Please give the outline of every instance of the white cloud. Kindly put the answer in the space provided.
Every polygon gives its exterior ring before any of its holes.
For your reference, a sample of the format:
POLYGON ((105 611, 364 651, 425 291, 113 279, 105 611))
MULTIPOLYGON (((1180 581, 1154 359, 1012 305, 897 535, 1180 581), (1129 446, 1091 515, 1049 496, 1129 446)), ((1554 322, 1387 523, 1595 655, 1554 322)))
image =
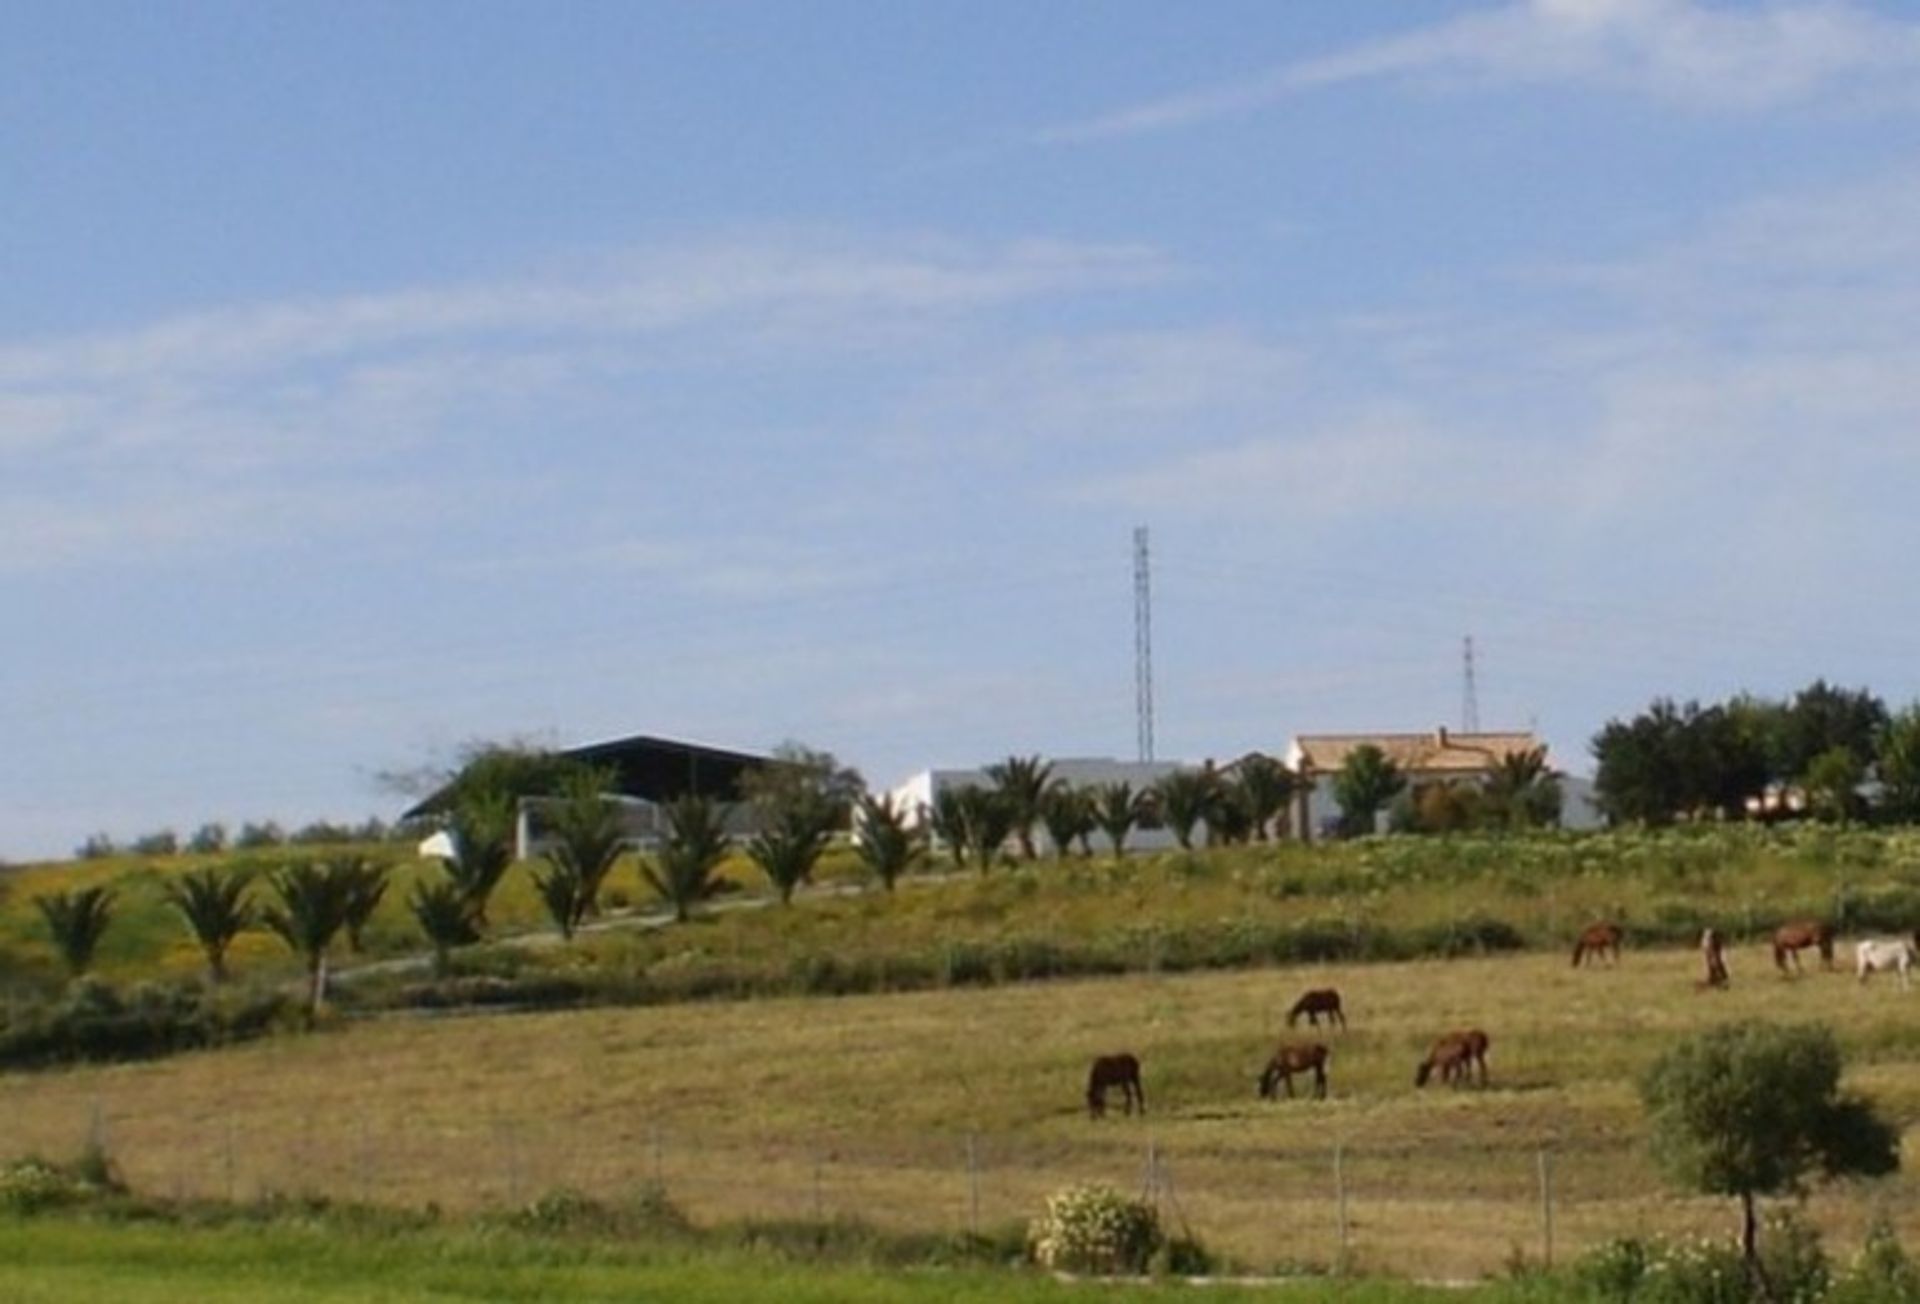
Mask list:
POLYGON ((1686 109, 1729 113, 1762 111, 1829 95, 1857 99, 1889 97, 1911 103, 1914 80, 1920 73, 1920 23, 1897 21, 1842 3, 1700 4, 1690 0, 1533 0, 1467 15, 1325 56, 1284 63, 1252 78, 1164 97, 1037 133, 1043 143, 1073 143, 1159 131, 1252 113, 1314 88, 1375 79, 1411 79, 1493 84, 1574 85, 1643 95, 1686 109))

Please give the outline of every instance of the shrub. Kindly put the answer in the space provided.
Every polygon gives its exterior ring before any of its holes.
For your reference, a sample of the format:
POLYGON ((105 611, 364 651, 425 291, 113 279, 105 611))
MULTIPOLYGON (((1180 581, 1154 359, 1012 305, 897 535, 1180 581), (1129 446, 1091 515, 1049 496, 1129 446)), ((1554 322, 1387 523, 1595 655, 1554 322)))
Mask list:
MULTIPOLYGON (((1609 1242, 1581 1257, 1572 1273, 1582 1295, 1603 1301, 1642 1304, 1748 1304, 1754 1293, 1740 1244, 1734 1240, 1704 1238, 1678 1241, 1625 1238, 1609 1242)), ((1769 1218, 1762 1263, 1779 1304, 1813 1304, 1827 1297, 1831 1271, 1815 1230, 1784 1211, 1769 1218)), ((1861 1293, 1861 1303, 1890 1297, 1861 1293)))
POLYGON ((1108 1275, 1144 1273, 1164 1241, 1153 1206, 1131 1199, 1103 1185, 1085 1184, 1065 1188, 1049 1198, 1045 1212, 1030 1225, 1028 1238, 1029 1252, 1036 1263, 1047 1269, 1108 1275))
POLYGON ((1827 1297, 1829 1304, 1920 1304, 1920 1271, 1901 1247, 1890 1226, 1878 1221, 1870 1230, 1862 1249, 1834 1284, 1827 1297))
POLYGON ((121 1189, 101 1163, 86 1167, 57 1165, 35 1157, 27 1157, 0 1167, 0 1210, 17 1215, 85 1203, 100 1196, 114 1193, 121 1189))

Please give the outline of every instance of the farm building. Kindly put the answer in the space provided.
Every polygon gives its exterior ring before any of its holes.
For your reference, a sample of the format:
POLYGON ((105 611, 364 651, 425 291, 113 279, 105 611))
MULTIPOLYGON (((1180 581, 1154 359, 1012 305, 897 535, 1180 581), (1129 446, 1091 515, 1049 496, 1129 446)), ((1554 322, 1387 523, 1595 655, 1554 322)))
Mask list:
MULTIPOLYGON (((1297 735, 1284 760, 1303 781, 1295 799, 1294 826, 1305 837, 1323 836, 1335 829, 1340 813, 1332 782, 1351 754, 1361 746, 1375 746, 1400 770, 1413 790, 1432 784, 1485 784, 1505 758, 1545 746, 1532 731, 1453 732, 1442 726, 1430 732, 1297 735)), ((1566 797, 1561 820, 1565 827, 1591 827, 1597 822, 1587 785, 1562 782, 1566 797)))
MULTIPOLYGON (((683 796, 702 795, 725 803, 738 800, 742 775, 772 763, 770 757, 643 735, 638 735, 559 751, 556 757, 603 770, 613 778, 605 796, 621 805, 624 833, 637 844, 651 841, 659 831, 658 806, 683 796)), ((535 852, 538 839, 538 811, 547 794, 531 792, 520 794, 515 853, 522 858, 535 852)), ((452 795, 451 784, 435 792, 404 813, 403 819, 428 819, 446 814, 452 795)), ((744 810, 729 813, 729 832, 746 831, 733 826, 747 816, 744 810)), ((429 850, 423 843, 423 854, 445 854, 451 847, 429 850)))
MULTIPOLYGON (((1064 758, 1051 761, 1053 779, 1080 788, 1125 782, 1138 791, 1146 789, 1163 776, 1188 766, 1178 762, 1129 762, 1106 758, 1064 758)), ((916 827, 927 831, 936 794, 969 786, 988 788, 995 786, 984 768, 966 769, 930 769, 911 776, 888 792, 895 806, 910 813, 916 827)), ((1141 829, 1129 837, 1128 849, 1145 851, 1170 849, 1176 845, 1173 835, 1163 828, 1141 829)), ((1036 846, 1049 853, 1052 849, 1044 828, 1035 827, 1036 846)))

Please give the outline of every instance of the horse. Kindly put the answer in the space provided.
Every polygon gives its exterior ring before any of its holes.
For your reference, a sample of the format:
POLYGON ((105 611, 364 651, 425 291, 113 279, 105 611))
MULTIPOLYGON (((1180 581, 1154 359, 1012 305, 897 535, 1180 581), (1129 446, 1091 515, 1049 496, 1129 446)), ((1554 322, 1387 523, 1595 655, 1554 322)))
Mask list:
POLYGON ((1620 927, 1610 922, 1603 921, 1590 924, 1579 936, 1572 950, 1572 966, 1578 967, 1589 958, 1597 959, 1604 954, 1613 963, 1618 964, 1621 944, 1624 934, 1620 927))
POLYGON ((1118 1087, 1123 1091, 1124 1111, 1131 1116, 1137 1106, 1142 1114, 1146 1108, 1138 1059, 1131 1053, 1097 1056, 1091 1064, 1086 1091, 1087 1107, 1091 1118, 1102 1118, 1106 1111, 1106 1095, 1109 1088, 1118 1087))
POLYGON ((1258 1087, 1260 1099, 1272 1099, 1275 1095, 1277 1086, 1284 1085, 1287 1098, 1294 1097, 1293 1074, 1311 1071, 1314 1079, 1313 1098, 1324 1099, 1327 1089, 1326 1065, 1330 1054, 1325 1045, 1314 1043, 1284 1043, 1276 1049, 1260 1077, 1258 1087))
POLYGON ((1703 930, 1700 944, 1705 968, 1705 976, 1699 987, 1704 988, 1725 988, 1729 983, 1729 977, 1725 962, 1723 947, 1719 934, 1715 929, 1709 927, 1703 930))
POLYGON ((1303 1013, 1308 1017, 1310 1025, 1317 1028, 1321 1014, 1328 1015, 1329 1025, 1336 1024, 1344 1029, 1347 1025, 1338 991, 1331 988, 1307 990, 1291 1007, 1286 1018, 1287 1025, 1292 1028, 1303 1013))
POLYGON ((1782 974, 1801 970, 1799 951, 1809 946, 1818 947, 1824 969, 1833 969, 1834 933, 1833 925, 1820 921, 1795 921, 1783 925, 1775 931, 1772 939, 1774 962, 1782 974), (1788 966, 1789 957, 1794 963, 1791 971, 1788 966))
POLYGON ((1487 1080, 1486 1056, 1490 1043, 1487 1033, 1478 1029, 1465 1029, 1447 1033, 1435 1042, 1426 1059, 1421 1062, 1416 1071, 1415 1087, 1424 1087, 1436 1069, 1440 1071, 1442 1081, 1454 1085, 1473 1080, 1473 1070, 1477 1064, 1479 1085, 1485 1087, 1487 1080))
POLYGON ((1920 959, 1914 941, 1904 938, 1894 939, 1870 939, 1861 941, 1856 947, 1856 965, 1859 983, 1864 984, 1875 970, 1892 970, 1897 973, 1902 991, 1910 988, 1910 970, 1920 959))

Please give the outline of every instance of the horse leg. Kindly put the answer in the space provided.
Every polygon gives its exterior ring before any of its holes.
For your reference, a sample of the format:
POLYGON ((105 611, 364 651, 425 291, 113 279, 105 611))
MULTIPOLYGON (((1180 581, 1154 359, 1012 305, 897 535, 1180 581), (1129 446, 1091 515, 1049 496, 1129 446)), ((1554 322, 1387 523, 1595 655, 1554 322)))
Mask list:
POLYGON ((1327 1092, 1327 1080, 1324 1065, 1317 1063, 1314 1067, 1315 1080, 1314 1085, 1314 1098, 1319 1099, 1324 1099, 1327 1092))

